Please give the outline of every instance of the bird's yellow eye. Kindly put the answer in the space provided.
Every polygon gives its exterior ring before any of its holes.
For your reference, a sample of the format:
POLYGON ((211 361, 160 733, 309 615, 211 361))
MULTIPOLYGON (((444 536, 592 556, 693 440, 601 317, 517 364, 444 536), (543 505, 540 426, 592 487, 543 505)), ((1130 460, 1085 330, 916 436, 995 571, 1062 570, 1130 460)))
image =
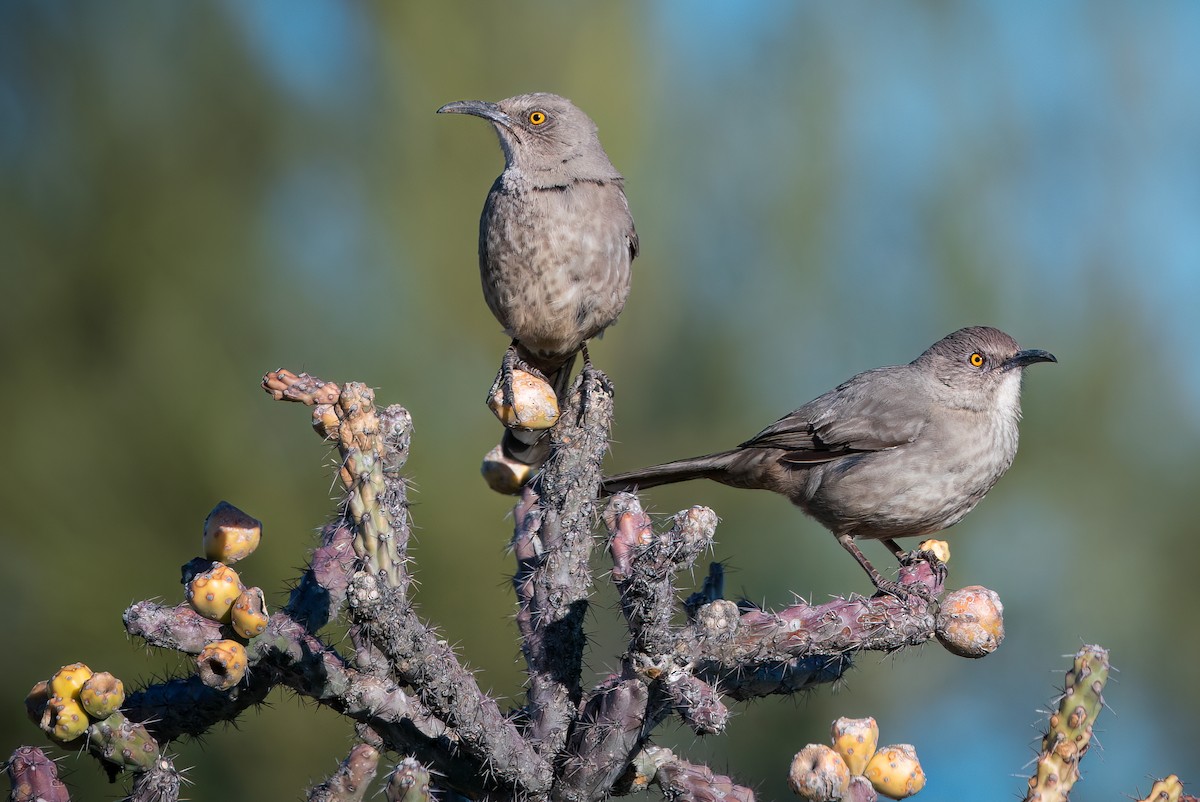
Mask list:
POLYGON ((536 126, 545 123, 547 118, 543 112, 539 111, 533 111, 528 115, 528 119, 531 124, 536 126))
POLYGON ((969 360, 970 364, 975 367, 982 367, 985 361, 983 355, 978 352, 975 352, 970 355, 969 360))

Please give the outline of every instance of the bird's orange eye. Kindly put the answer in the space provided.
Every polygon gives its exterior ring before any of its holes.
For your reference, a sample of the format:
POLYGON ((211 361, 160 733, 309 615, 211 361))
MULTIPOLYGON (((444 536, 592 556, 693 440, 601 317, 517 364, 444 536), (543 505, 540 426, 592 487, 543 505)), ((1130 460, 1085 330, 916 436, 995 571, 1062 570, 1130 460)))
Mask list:
POLYGON ((536 126, 545 123, 547 118, 543 112, 539 111, 533 111, 528 115, 528 119, 531 124, 536 126))
POLYGON ((970 355, 969 360, 970 364, 975 367, 982 367, 985 361, 983 355, 978 352, 975 352, 970 355))

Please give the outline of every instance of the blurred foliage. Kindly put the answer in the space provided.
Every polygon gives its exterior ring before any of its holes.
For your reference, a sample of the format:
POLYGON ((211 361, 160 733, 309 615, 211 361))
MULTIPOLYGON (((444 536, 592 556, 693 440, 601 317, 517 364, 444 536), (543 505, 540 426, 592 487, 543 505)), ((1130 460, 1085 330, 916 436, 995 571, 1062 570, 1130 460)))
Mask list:
MULTIPOLYGON (((953 535, 952 583, 992 586, 1006 602, 1009 638, 999 653, 972 665, 932 649, 863 662, 842 692, 755 704, 734 722, 728 736, 701 742, 667 731, 663 740, 779 799, 789 756, 838 716, 874 715, 891 737, 918 745, 930 780, 922 799, 1009 799, 1017 789, 1055 666, 1082 641, 1105 644, 1123 675, 1107 698, 1118 713, 1075 796, 1084 800, 1170 772, 1199 781, 1196 489, 1200 481, 1196 308, 1200 308, 1199 6, 1185 2, 1008 8, 1005 4, 619 3, 316 2, 88 3, 21 1, 0 6, 0 355, 13 412, 0 492, 8 557, 0 563, 0 587, 15 657, 0 663, 2 752, 40 737, 20 713, 19 698, 62 663, 83 660, 128 682, 183 670, 126 642, 118 615, 135 598, 180 598, 176 567, 198 552, 204 514, 223 497, 266 521, 264 544, 242 573, 280 599, 334 496, 326 451, 308 432, 304 412, 270 403, 256 381, 279 364, 334 380, 361 379, 413 412, 419 602, 499 695, 521 693, 506 553, 509 502, 485 490, 476 466, 500 432, 481 402, 506 342, 480 300, 475 267, 476 215, 502 158, 486 125, 432 114, 445 101, 548 89, 572 97, 596 119, 613 162, 624 171, 643 246, 628 310, 592 354, 618 387, 613 469, 726 447, 857 370, 910 358, 961 324, 995 324, 1062 361, 1029 372, 1022 452, 1011 475, 953 535)), ((648 500, 661 513, 704 502, 724 516, 717 558, 730 561, 733 590, 771 603, 865 588, 861 573, 822 530, 776 498, 699 484, 658 490, 648 500)), ((282 696, 234 730, 177 746, 196 781, 193 800, 280 798, 334 768, 349 744, 349 726, 282 696)), ((602 587, 593 610, 597 672, 618 660, 612 591, 602 587)), ((80 800, 114 797, 92 764, 65 764, 80 800)))

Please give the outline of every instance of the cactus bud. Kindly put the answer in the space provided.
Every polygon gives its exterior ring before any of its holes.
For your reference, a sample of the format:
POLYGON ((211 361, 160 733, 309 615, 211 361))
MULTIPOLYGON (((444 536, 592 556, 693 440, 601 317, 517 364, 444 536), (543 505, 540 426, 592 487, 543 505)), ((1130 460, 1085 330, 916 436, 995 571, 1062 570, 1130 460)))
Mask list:
POLYGON ((234 630, 241 636, 249 640, 265 631, 269 619, 265 603, 264 591, 257 587, 251 587, 242 592, 234 602, 231 612, 231 624, 234 630))
POLYGON ((831 748, 822 744, 809 744, 796 754, 791 765, 788 776, 789 785, 794 793, 811 802, 825 802, 829 800, 840 800, 845 793, 850 780, 850 772, 846 763, 840 755, 831 748))
POLYGON ((986 656, 996 650, 1004 639, 1003 606, 996 592, 981 586, 968 586, 949 593, 942 599, 936 621, 935 633, 940 643, 949 651, 960 656, 974 658, 986 656))
POLYGON ((876 752, 879 732, 876 721, 872 718, 852 719, 843 717, 836 720, 832 726, 833 747, 847 764, 851 775, 862 775, 867 764, 876 752))
POLYGON ((77 700, 52 696, 47 703, 40 725, 43 731, 59 742, 64 744, 77 738, 85 732, 90 724, 90 720, 82 707, 77 700))
POLYGON ((533 467, 505 455, 501 446, 497 445, 485 455, 481 468, 481 473, 490 489, 498 493, 509 495, 518 495, 535 471, 533 467))
POLYGON ((551 386, 544 380, 522 370, 514 370, 512 384, 513 403, 511 407, 505 403, 502 382, 498 382, 495 389, 488 402, 489 407, 504 426, 511 428, 518 428, 530 430, 542 430, 552 428, 558 419, 560 414, 557 398, 551 386))
POLYGON ((918 550, 932 553, 940 562, 944 564, 949 562, 950 556, 950 550, 949 545, 945 540, 929 539, 919 543, 918 550))
POLYGON ((56 696, 64 700, 78 700, 81 687, 93 674, 90 668, 81 662, 77 662, 60 668, 52 677, 49 682, 49 688, 51 696, 56 696))
POLYGON ((208 570, 197 574, 188 582, 186 594, 188 602, 197 613, 209 619, 228 624, 233 603, 244 589, 236 572, 218 561, 208 570))
POLYGON ((96 672, 83 685, 80 691, 80 702, 85 711, 94 719, 105 719, 120 708, 126 698, 122 682, 109 672, 96 672))
POLYGON ((880 748, 868 763, 864 775, 879 793, 890 798, 899 800, 916 794, 924 787, 926 779, 913 746, 906 744, 901 744, 880 748))
POLYGON ((247 655, 244 647, 236 641, 227 639, 213 642, 206 645, 196 659, 202 683, 218 690, 228 690, 236 686, 245 676, 247 669, 247 655))
POLYGON ((262 528, 261 522, 225 501, 221 501, 214 507, 205 520, 203 538, 205 555, 208 559, 230 564, 244 558, 253 552, 260 543, 262 528))

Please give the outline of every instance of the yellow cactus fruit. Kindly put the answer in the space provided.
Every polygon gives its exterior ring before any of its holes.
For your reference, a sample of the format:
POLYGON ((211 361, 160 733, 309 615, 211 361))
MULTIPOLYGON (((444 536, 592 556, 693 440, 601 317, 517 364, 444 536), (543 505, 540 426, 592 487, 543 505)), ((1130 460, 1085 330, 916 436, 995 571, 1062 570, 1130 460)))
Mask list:
POLYGON ((80 661, 60 668, 51 678, 49 682, 50 695, 59 697, 64 700, 78 700, 81 687, 93 674, 92 670, 80 661))
POLYGON ((80 703, 74 699, 67 699, 57 696, 52 696, 47 703, 40 725, 44 732, 61 743, 67 743, 81 736, 87 729, 90 724, 90 720, 80 703))
POLYGON ((80 691, 79 701, 86 712, 93 718, 98 720, 107 718, 119 709, 124 702, 125 698, 123 683, 109 672, 97 672, 84 683, 80 691))
POLYGON ((241 636, 247 639, 251 639, 265 631, 269 620, 263 591, 257 587, 251 587, 242 592, 234 602, 231 612, 231 624, 234 630, 241 636))
POLYGON ((242 592, 243 587, 236 572, 224 564, 215 562, 209 570, 196 574, 187 584, 187 601, 197 613, 212 620, 228 624, 233 603, 242 592))
POLYGON ((203 539, 205 555, 208 559, 231 564, 248 556, 258 547, 261 538, 262 526, 261 522, 227 502, 221 500, 207 516, 204 525, 203 539))
POLYGON ((497 382, 497 386, 488 401, 488 406, 505 427, 532 430, 542 430, 552 428, 559 418, 560 412, 557 399, 553 390, 546 381, 523 370, 514 370, 512 383, 513 405, 505 404, 502 382, 497 382))
POLYGON ((842 757, 830 747, 822 744, 810 744, 795 755, 788 774, 788 782, 793 792, 804 799, 819 802, 842 799, 850 783, 850 771, 842 757))
POLYGON ((941 563, 948 563, 950 558, 950 550, 949 545, 945 540, 931 539, 920 542, 918 549, 922 551, 932 552, 941 563))
POLYGON ((519 494, 534 472, 533 467, 505 455, 500 445, 497 445, 485 455, 481 468, 481 473, 490 489, 498 493, 509 495, 519 494))
POLYGON ((935 623, 935 633, 940 643, 949 651, 960 656, 972 658, 983 657, 995 651, 1004 640, 1003 606, 996 592, 981 586, 968 586, 948 593, 942 599, 935 623))
POLYGON ((34 724, 40 724, 47 704, 51 696, 48 681, 43 680, 35 684, 25 698, 25 704, 27 715, 34 724))
POLYGON ((916 754, 915 748, 907 743, 880 748, 868 763, 864 775, 871 783, 877 792, 892 799, 903 799, 918 793, 925 785, 926 779, 916 754))
POLYGON ((218 690, 228 690, 236 686, 245 676, 247 669, 247 655, 244 647, 236 641, 227 639, 213 642, 206 645, 197 658, 199 675, 203 683, 218 690))
POLYGON ((876 721, 872 718, 852 719, 843 717, 836 720, 832 726, 833 747, 846 763, 851 775, 861 775, 877 748, 879 731, 876 721))

